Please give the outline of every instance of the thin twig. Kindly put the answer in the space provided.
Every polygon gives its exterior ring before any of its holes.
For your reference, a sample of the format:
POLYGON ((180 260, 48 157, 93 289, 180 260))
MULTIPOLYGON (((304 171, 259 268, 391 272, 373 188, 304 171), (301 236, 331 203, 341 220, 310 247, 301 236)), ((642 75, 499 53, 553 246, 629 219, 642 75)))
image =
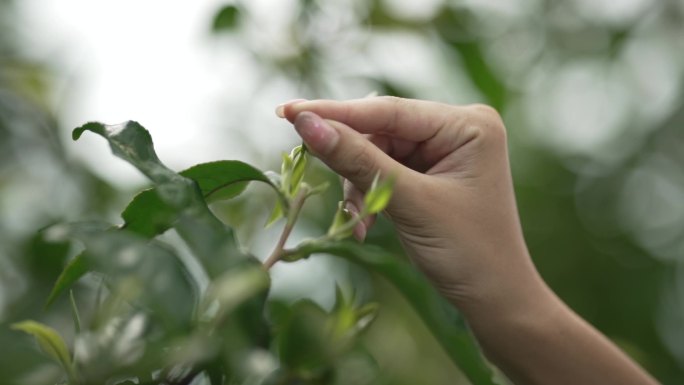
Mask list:
POLYGON ((263 264, 264 268, 268 270, 279 260, 281 259, 286 241, 287 241, 295 224, 300 211, 308 195, 308 193, 305 188, 301 188, 295 197, 289 209, 287 220, 279 239, 273 251, 263 264))

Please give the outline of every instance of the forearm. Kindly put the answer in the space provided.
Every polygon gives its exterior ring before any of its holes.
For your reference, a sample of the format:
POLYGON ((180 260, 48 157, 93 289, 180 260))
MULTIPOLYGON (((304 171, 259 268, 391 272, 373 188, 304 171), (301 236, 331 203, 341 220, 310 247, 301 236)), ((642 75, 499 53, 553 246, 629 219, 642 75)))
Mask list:
POLYGON ((490 298, 491 302, 465 308, 464 313, 487 356, 516 384, 539 385, 543 384, 624 385, 658 384, 658 383, 630 359, 611 342, 567 307, 543 282, 534 271, 532 276, 525 278, 524 285, 509 287, 505 298, 490 298))

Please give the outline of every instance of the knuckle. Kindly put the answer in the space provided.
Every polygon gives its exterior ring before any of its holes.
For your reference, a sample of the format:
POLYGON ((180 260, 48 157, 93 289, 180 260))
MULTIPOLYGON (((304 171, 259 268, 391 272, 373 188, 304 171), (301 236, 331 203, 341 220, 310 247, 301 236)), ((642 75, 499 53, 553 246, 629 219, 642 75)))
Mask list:
POLYGON ((470 106, 471 113, 470 120, 470 125, 476 128, 486 138, 490 138, 490 140, 501 140, 506 141, 506 137, 507 135, 505 126, 501 117, 497 110, 490 106, 483 104, 475 104, 470 106))
POLYGON ((383 102, 388 104, 389 110, 393 111, 389 119, 385 122, 385 126, 380 132, 386 133, 387 132, 391 132, 393 127, 395 127, 400 119, 400 115, 407 106, 406 100, 395 96, 381 96, 383 102))

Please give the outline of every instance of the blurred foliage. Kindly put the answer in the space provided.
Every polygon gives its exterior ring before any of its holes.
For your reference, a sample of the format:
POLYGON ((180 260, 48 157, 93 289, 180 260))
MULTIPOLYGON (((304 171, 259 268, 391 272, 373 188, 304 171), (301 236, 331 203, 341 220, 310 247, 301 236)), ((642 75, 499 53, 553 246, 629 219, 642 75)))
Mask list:
MULTIPOLYGON (((289 11, 273 15, 253 2, 231 3, 220 9, 207 29, 217 31, 216 40, 251 56, 261 80, 249 103, 270 92, 284 96, 340 98, 359 97, 371 92, 460 103, 480 101, 498 107, 507 123, 519 210, 530 251, 543 277, 569 305, 623 348, 666 385, 684 382, 684 195, 684 129, 684 38, 684 3, 675 0, 622 2, 573 0, 564 2, 549 0, 499 2, 450 1, 404 2, 396 0, 302 0, 285 2, 289 11)), ((53 74, 49 63, 30 62, 22 55, 20 42, 14 41, 13 3, 0 1, 0 256, 0 344, 13 354, 0 356, 0 370, 11 383, 44 383, 55 375, 55 367, 7 324, 26 318, 39 318, 64 333, 70 330, 69 306, 63 297, 45 312, 41 308, 64 263, 75 252, 68 244, 47 245, 34 230, 63 219, 110 216, 122 207, 123 198, 85 168, 71 161, 61 144, 67 134, 59 130, 48 98, 53 74)), ((406 301, 382 278, 352 266, 334 267, 346 271, 351 285, 381 303, 379 316, 363 337, 389 384, 453 384, 461 377, 406 301)), ((247 224, 238 237, 249 241, 249 221, 263 225, 262 205, 238 199, 234 204, 214 206, 218 216, 247 224)), ((400 249, 388 223, 381 220, 369 235, 369 241, 399 253, 400 249)), ((331 219, 317 209, 304 210, 304 222, 324 230, 331 219)), ((87 297, 99 281, 95 276, 76 285, 75 298, 87 297)), ((335 179, 321 172, 319 178, 335 184, 335 179)), ((332 191, 325 194, 327 200, 340 198, 332 191)))

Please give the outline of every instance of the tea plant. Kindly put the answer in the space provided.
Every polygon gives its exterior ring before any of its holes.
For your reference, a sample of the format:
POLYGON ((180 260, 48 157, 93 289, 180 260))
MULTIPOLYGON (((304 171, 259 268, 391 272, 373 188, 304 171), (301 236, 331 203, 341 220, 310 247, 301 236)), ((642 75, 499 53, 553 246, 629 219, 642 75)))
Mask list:
POLYGON ((354 218, 339 205, 327 233, 287 249, 285 244, 307 199, 325 190, 326 185, 312 186, 305 182, 308 153, 302 145, 283 156, 280 173, 263 172, 241 161, 227 160, 200 164, 176 174, 157 158, 149 133, 135 121, 113 126, 91 122, 73 131, 75 141, 87 130, 106 138, 114 154, 132 164, 150 180, 154 187, 137 194, 123 212, 121 227, 99 222, 60 223, 45 230, 44 236, 51 241, 77 241, 85 248, 66 265, 46 303, 50 304, 88 272, 101 276, 102 284, 95 297, 97 302, 88 320, 81 317, 77 301, 70 297, 76 335, 70 347, 52 327, 32 321, 17 322, 12 327, 34 336, 42 350, 63 368, 64 382, 70 385, 101 384, 271 384, 382 384, 382 371, 357 339, 371 323, 379 306, 373 303, 360 304, 338 292, 331 312, 306 299, 289 304, 269 298, 269 268, 278 262, 290 262, 324 253, 341 257, 384 276, 402 292, 449 355, 474 384, 492 384, 492 374, 461 317, 413 268, 380 248, 345 240, 360 220, 383 210, 391 198, 392 178, 377 179, 365 196, 365 210, 354 218), (262 262, 239 246, 233 229, 215 217, 207 204, 239 196, 251 181, 265 184, 274 191, 274 207, 269 223, 284 217, 284 228, 273 250, 262 262), (174 249, 156 238, 173 227, 208 277, 208 285, 201 287, 174 249))

